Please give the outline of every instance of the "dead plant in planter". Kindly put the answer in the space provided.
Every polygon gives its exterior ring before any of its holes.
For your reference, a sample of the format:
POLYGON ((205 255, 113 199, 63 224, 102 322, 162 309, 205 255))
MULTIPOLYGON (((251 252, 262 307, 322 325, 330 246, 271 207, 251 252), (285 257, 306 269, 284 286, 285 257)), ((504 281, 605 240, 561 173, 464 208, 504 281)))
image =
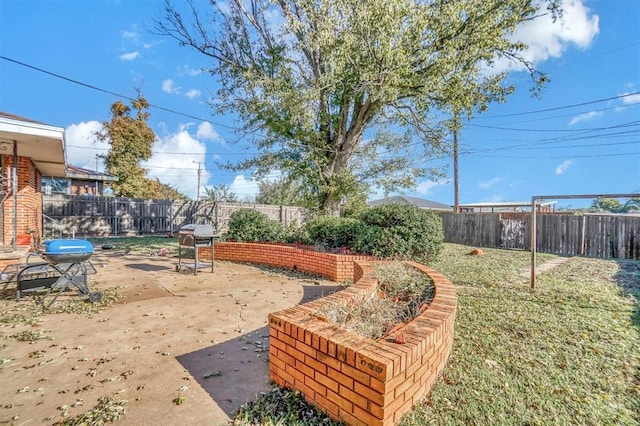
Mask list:
MULTIPOLYGON (((434 292, 434 286, 432 280, 426 275, 412 267, 399 262, 377 265, 374 269, 374 276, 378 279, 379 287, 373 298, 351 298, 345 303, 338 302, 329 304, 318 310, 317 315, 349 331, 364 337, 378 339, 395 331, 424 311, 433 298, 434 292)), ((403 343, 401 339, 396 339, 398 343, 403 343)))

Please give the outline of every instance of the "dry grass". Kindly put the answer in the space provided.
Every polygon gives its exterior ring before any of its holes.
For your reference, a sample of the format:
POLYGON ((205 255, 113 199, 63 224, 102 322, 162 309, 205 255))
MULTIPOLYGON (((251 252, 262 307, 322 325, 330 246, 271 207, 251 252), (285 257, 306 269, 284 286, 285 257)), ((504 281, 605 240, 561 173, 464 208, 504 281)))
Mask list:
POLYGON ((320 309, 316 314, 359 336, 375 339, 381 338, 398 325, 406 323, 415 317, 429 304, 433 297, 434 289, 433 284, 430 278, 416 269, 400 263, 376 265, 373 275, 378 279, 379 290, 370 298, 350 299, 346 304, 340 303, 329 304, 320 309))

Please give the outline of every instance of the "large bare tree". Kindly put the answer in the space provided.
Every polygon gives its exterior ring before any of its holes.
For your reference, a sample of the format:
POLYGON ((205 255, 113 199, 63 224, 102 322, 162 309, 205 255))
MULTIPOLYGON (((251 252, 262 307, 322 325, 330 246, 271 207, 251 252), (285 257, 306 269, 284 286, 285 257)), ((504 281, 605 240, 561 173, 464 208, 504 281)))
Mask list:
POLYGON ((504 83, 505 73, 492 73, 492 65, 499 60, 515 61, 531 74, 533 88, 539 88, 546 80, 522 54, 526 46, 509 38, 519 24, 545 13, 558 14, 560 0, 241 0, 175 3, 166 0, 163 16, 155 22, 157 31, 197 50, 211 59, 211 72, 218 80, 220 87, 215 105, 218 111, 238 113, 245 130, 252 133, 259 154, 235 166, 253 169, 259 174, 279 169, 287 178, 304 182, 307 195, 316 198, 318 208, 336 213, 342 199, 362 190, 364 184, 378 184, 387 191, 414 186, 416 179, 437 172, 427 160, 445 152, 443 117, 471 115, 486 108, 490 102, 503 101, 515 88, 504 83))

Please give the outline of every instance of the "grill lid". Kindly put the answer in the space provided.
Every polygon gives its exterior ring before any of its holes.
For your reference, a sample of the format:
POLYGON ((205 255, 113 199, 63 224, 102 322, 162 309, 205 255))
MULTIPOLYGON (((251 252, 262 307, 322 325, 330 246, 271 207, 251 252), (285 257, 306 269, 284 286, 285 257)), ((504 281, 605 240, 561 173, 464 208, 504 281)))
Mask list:
POLYGON ((85 254, 91 254, 94 252, 92 243, 86 240, 78 239, 57 239, 53 240, 48 240, 43 242, 44 249, 44 254, 49 255, 85 254))
POLYGON ((184 235, 192 235, 195 237, 213 237, 214 233, 213 226, 210 224, 188 224, 180 228, 179 234, 184 235))

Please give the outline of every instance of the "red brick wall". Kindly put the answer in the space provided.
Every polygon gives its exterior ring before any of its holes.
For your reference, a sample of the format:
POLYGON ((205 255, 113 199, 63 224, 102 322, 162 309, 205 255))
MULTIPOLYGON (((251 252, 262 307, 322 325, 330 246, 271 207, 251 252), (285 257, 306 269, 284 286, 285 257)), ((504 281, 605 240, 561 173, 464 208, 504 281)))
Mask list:
MULTIPOLYGON (((285 268, 310 273, 317 274, 338 282, 353 280, 354 274, 354 261, 370 259, 366 256, 348 255, 340 255, 320 252, 275 244, 248 243, 220 242, 215 244, 214 251, 214 259, 238 262, 249 262, 285 268)), ((211 258, 210 248, 198 249, 204 258, 211 258)))
POLYGON ((331 417, 351 425, 395 425, 412 406, 427 395, 444 368, 452 347, 457 300, 455 288, 445 277, 434 270, 413 262, 409 264, 429 275, 435 284, 435 296, 430 306, 419 316, 384 338, 376 340, 360 337, 322 319, 315 313, 326 303, 344 302, 371 296, 377 290, 377 280, 371 274, 372 268, 366 257, 335 255, 270 244, 216 243, 215 248, 215 259, 259 263, 290 268, 316 273, 339 281, 353 279, 355 284, 342 291, 318 300, 269 314, 270 340, 270 376, 278 385, 302 391, 307 401, 317 406, 331 417), (393 343, 400 332, 407 343, 393 343))
MULTIPOLYGON (((17 207, 14 206, 14 201, 13 196, 8 197, 2 206, 3 212, 3 220, 2 227, 4 244, 11 244, 14 237, 13 225, 14 211, 14 207, 16 208, 17 218, 17 230, 18 234, 22 234, 32 231, 32 234, 36 240, 42 235, 42 198, 40 190, 41 182, 41 175, 29 157, 18 157, 17 177, 18 179, 18 194, 17 207)), ((3 168, 3 173, 9 168, 13 167, 13 156, 3 156, 2 160, 3 168)), ((3 188, 5 191, 11 189, 3 188)))

